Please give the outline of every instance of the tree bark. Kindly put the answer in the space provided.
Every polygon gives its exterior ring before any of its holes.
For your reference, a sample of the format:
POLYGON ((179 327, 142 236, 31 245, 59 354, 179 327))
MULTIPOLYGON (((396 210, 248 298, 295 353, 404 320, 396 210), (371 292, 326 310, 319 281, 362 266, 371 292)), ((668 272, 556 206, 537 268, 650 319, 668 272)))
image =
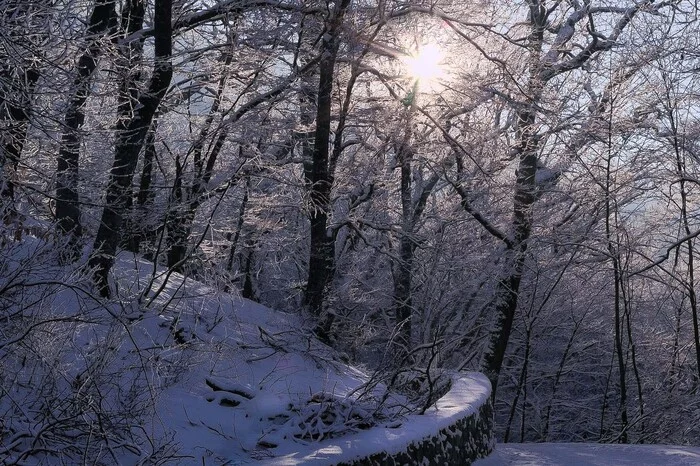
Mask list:
MULTIPOLYGON (((532 228, 532 208, 536 200, 535 176, 537 161, 537 142, 534 132, 535 117, 533 110, 519 112, 519 144, 517 149, 519 154, 519 163, 516 178, 516 185, 513 200, 513 238, 507 245, 505 264, 506 276, 498 282, 495 305, 496 321, 489 338, 489 344, 483 358, 481 368, 492 384, 494 397, 496 390, 518 303, 518 295, 526 258, 528 243, 532 228)), ((542 83, 534 82, 533 101, 537 102, 542 83)))
POLYGON ((547 14, 538 2, 531 2, 530 7, 530 33, 528 37, 529 59, 529 81, 525 98, 530 102, 517 113, 518 121, 516 152, 519 160, 516 176, 515 192, 513 197, 512 238, 507 245, 505 266, 506 275, 498 282, 495 305, 496 321, 489 338, 489 342, 480 367, 492 384, 492 395, 495 399, 496 390, 518 303, 518 296, 532 225, 532 208, 536 200, 536 191, 535 176, 537 165, 538 140, 536 136, 536 106, 539 105, 546 80, 542 77, 542 43, 547 14))
POLYGON ((0 108, 0 120, 7 123, 2 135, 2 143, 0 147, 0 202, 6 205, 1 205, 0 216, 4 224, 8 223, 17 217, 15 205, 15 188, 18 164, 25 144, 32 111, 31 95, 40 75, 39 69, 32 66, 24 70, 17 70, 23 75, 23 79, 15 81, 19 85, 7 88, 3 85, 0 89, 0 102, 4 103, 0 108))

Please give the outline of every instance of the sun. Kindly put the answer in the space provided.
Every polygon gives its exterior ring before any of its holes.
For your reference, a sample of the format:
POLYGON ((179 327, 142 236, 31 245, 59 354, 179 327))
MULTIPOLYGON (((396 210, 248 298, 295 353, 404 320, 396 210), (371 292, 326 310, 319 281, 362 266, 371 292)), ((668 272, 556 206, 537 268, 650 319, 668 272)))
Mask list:
POLYGON ((442 77, 444 73, 442 68, 443 54, 439 47, 431 42, 421 47, 414 53, 408 56, 404 60, 408 70, 408 74, 412 77, 422 82, 433 82, 442 77))

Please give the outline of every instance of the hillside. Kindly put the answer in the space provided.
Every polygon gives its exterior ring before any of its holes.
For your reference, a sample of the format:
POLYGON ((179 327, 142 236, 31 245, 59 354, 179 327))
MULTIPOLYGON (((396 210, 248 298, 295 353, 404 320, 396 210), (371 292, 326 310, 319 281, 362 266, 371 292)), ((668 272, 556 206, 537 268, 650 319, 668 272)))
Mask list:
MULTIPOLYGON (((489 398, 489 383, 479 374, 463 374, 454 379, 448 393, 422 415, 412 413, 417 407, 405 396, 387 390, 379 375, 346 364, 344 357, 315 338, 302 319, 214 289, 125 252, 120 255, 114 270, 116 297, 107 302, 95 296, 79 267, 57 265, 55 249, 49 243, 27 236, 23 241, 6 243, 7 254, 0 259, 3 272, 0 293, 5 318, 0 346, 2 395, 0 399, 0 461, 4 464, 208 464, 326 465, 357 460, 380 452, 394 454, 453 426, 456 421, 474 413, 489 398)), ((500 444, 488 458, 476 461, 475 466, 581 466, 626 465, 644 466, 700 464, 700 449, 688 446, 545 444, 500 444)))
POLYGON ((417 408, 408 397, 388 391, 378 376, 345 364, 338 353, 316 340, 301 319, 213 289, 160 268, 131 254, 120 254, 114 270, 117 295, 108 302, 93 296, 79 269, 51 265, 53 248, 31 237, 13 245, 12 254, 3 261, 6 279, 0 295, 10 324, 3 326, 0 359, 3 369, 0 402, 0 461, 4 464, 234 464, 256 463, 281 457, 281 464, 320 464, 363 457, 381 451, 401 451, 409 443, 430 436, 478 408, 489 396, 488 382, 476 374, 462 377, 438 406, 421 416, 409 414, 417 408))

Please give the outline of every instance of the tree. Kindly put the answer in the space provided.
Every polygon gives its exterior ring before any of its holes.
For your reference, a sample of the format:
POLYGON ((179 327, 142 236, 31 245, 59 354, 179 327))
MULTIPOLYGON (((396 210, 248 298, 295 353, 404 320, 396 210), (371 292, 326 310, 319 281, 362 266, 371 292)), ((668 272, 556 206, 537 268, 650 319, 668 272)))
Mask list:
POLYGON ((115 32, 117 20, 114 0, 96 0, 85 33, 83 51, 76 65, 75 74, 66 109, 63 132, 57 158, 56 179, 56 218, 59 232, 69 237, 66 259, 76 259, 78 254, 78 241, 82 234, 78 188, 79 182, 79 163, 81 140, 80 129, 85 120, 84 107, 90 93, 92 78, 97 68, 99 58, 106 48, 105 39, 110 39, 115 32))
POLYGON ((105 204, 89 264, 94 270, 94 279, 101 295, 106 297, 110 295, 108 279, 109 272, 114 262, 116 252, 121 236, 122 222, 128 206, 128 196, 131 192, 130 188, 138 160, 139 154, 144 144, 151 123, 160 103, 168 88, 173 72, 171 59, 172 49, 172 0, 156 0, 154 10, 154 60, 153 71, 147 89, 139 95, 131 109, 132 113, 129 118, 122 119, 118 122, 114 161, 107 186, 105 204))
MULTIPOLYGON (((503 241, 505 250, 502 274, 498 281, 494 309, 495 319, 480 369, 490 378, 495 395, 518 303, 518 296, 527 259, 528 245, 533 229, 533 208, 540 196, 537 176, 542 136, 539 127, 538 115, 546 102, 546 90, 555 78, 580 68, 600 54, 613 48, 635 16, 641 13, 658 11, 666 5, 649 1, 631 2, 623 7, 598 6, 590 2, 574 2, 570 5, 552 4, 538 0, 531 0, 526 3, 525 74, 522 82, 517 83, 520 95, 516 98, 515 114, 516 130, 511 156, 517 161, 516 176, 512 200, 512 216, 507 234, 494 227, 492 223, 479 219, 468 205, 468 199, 461 195, 465 210, 483 224, 488 231, 503 241), (597 30, 597 24, 603 17, 614 20, 614 26, 608 31, 597 30)), ((508 62, 496 59, 498 65, 508 69, 508 62)), ((510 76, 519 76, 511 71, 510 76)), ((473 43, 467 35, 462 35, 473 43)))
POLYGON ((42 5, 38 2, 14 0, 0 4, 0 25, 4 30, 0 55, 0 125, 0 203, 0 218, 5 225, 19 221, 16 206, 16 186, 18 179, 17 170, 21 155, 27 139, 27 133, 32 117, 34 90, 40 77, 43 58, 42 43, 46 40, 45 33, 41 32, 51 14, 51 5, 42 5))
MULTIPOLYGON (((331 191, 333 184, 333 175, 330 165, 331 120, 333 82, 335 75, 335 68, 342 30, 343 20, 351 0, 340 0, 329 13, 325 21, 324 31, 320 44, 319 78, 316 108, 316 123, 313 142, 313 149, 310 169, 305 175, 309 188, 310 210, 310 251, 307 282, 304 299, 312 314, 317 317, 321 316, 326 288, 333 275, 335 250, 333 238, 328 229, 328 220, 331 209, 331 191)), ((319 326, 321 335, 327 334, 330 322, 326 321, 319 326)))

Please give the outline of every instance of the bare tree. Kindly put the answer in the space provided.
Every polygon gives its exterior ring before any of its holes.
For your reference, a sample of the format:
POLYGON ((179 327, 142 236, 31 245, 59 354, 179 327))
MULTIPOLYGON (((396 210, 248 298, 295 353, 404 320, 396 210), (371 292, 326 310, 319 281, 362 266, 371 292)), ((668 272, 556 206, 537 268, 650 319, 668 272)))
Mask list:
MULTIPOLYGON (((503 272, 498 281, 494 308, 495 320, 481 366, 493 385, 495 394, 518 303, 518 296, 527 258, 528 245, 533 229, 533 208, 540 197, 537 172, 542 165, 539 159, 542 137, 539 126, 539 116, 546 101, 546 88, 555 78, 580 68, 603 52, 608 51, 615 45, 634 18, 640 13, 657 12, 666 5, 649 1, 631 2, 626 6, 614 7, 575 2, 570 5, 534 0, 527 2, 524 43, 526 52, 524 61, 526 65, 525 76, 522 82, 517 83, 519 95, 514 102, 516 132, 510 156, 517 161, 516 178, 512 200, 512 216, 508 232, 503 231, 469 207, 469 199, 462 195, 463 207, 490 233, 502 241, 505 249, 503 272), (614 26, 605 32, 596 28, 603 19, 613 21, 614 26)), ((497 64, 507 70, 509 66, 505 61, 495 59, 497 64)), ((463 31, 461 35, 471 42, 476 43, 463 31)))
POLYGON ((41 47, 45 41, 46 32, 40 32, 50 24, 51 9, 52 5, 31 1, 12 0, 0 4, 0 26, 4 32, 0 35, 0 138, 0 217, 5 224, 17 221, 15 190, 18 179, 17 170, 21 155, 27 139, 27 133, 32 117, 34 90, 40 77, 44 53, 41 47))
POLYGON ((85 33, 83 51, 76 65, 75 74, 66 109, 63 132, 57 158, 56 179, 56 210, 57 224, 59 232, 69 237, 68 248, 65 258, 71 260, 77 258, 78 250, 78 241, 82 233, 78 188, 79 182, 79 165, 81 138, 80 129, 85 120, 84 107, 90 94, 93 76, 97 67, 99 58, 115 31, 117 20, 114 0, 96 0, 85 33))
POLYGON ((108 274, 114 262, 121 235, 122 222, 128 206, 128 197, 139 155, 145 141, 151 123, 160 103, 168 88, 173 72, 171 59, 172 49, 172 0, 156 0, 154 11, 154 66, 147 90, 140 94, 132 109, 133 113, 130 118, 119 120, 114 160, 107 187, 105 204, 89 264, 95 270, 94 275, 95 282, 102 296, 110 296, 108 274))

